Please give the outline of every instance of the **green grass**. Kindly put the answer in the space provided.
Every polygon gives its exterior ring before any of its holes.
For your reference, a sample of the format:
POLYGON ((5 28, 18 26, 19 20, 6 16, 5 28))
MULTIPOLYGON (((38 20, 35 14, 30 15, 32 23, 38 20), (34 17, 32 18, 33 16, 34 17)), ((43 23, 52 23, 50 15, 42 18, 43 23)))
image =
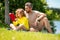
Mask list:
POLYGON ((0 31, 0 40, 60 40, 60 34, 53 34, 47 33, 35 32, 29 32, 19 31, 7 30, 5 28, 1 28, 0 31))

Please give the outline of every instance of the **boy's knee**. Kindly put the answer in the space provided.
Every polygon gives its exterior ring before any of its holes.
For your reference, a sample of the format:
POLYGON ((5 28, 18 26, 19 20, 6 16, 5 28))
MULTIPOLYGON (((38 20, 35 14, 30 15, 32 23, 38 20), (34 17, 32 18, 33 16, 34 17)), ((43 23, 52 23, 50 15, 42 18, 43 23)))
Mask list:
POLYGON ((10 27, 14 26, 12 25, 14 24, 10 24, 10 27))

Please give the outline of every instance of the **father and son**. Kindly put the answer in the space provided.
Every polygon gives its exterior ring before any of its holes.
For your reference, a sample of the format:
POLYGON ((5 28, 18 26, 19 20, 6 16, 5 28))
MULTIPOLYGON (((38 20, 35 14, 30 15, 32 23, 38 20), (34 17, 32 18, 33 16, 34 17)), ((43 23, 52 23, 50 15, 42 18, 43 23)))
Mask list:
MULTIPOLYGON (((16 30, 24 30, 33 32, 37 32, 43 30, 41 29, 46 28, 49 33, 52 33, 52 30, 48 20, 46 16, 47 15, 43 13, 35 10, 32 10, 33 7, 31 3, 30 2, 26 2, 28 3, 25 3, 25 10, 21 8, 19 8, 16 10, 16 14, 15 17, 16 15, 15 20, 14 19, 10 25, 11 29, 16 30)), ((11 19, 11 13, 9 14, 10 16, 11 19)))

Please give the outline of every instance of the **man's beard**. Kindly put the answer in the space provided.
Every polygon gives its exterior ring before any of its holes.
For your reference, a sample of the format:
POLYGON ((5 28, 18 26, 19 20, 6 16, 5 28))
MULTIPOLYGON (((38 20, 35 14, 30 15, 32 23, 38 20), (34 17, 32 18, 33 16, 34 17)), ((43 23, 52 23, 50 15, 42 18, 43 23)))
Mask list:
POLYGON ((30 11, 25 11, 28 13, 30 13, 30 11))

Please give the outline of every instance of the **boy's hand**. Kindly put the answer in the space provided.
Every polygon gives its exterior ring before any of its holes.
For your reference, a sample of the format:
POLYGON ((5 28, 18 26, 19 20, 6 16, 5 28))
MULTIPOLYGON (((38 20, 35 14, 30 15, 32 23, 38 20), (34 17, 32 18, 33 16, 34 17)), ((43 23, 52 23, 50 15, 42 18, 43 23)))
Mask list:
POLYGON ((15 22, 16 21, 19 19, 15 18, 15 22))

